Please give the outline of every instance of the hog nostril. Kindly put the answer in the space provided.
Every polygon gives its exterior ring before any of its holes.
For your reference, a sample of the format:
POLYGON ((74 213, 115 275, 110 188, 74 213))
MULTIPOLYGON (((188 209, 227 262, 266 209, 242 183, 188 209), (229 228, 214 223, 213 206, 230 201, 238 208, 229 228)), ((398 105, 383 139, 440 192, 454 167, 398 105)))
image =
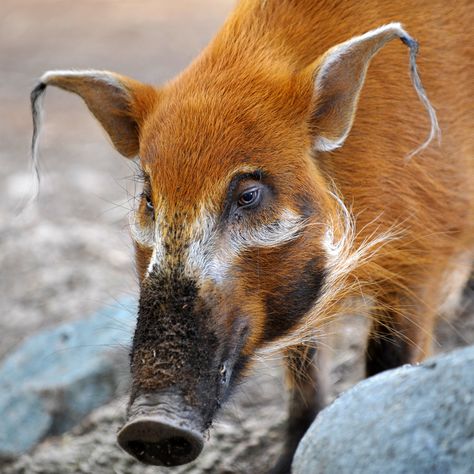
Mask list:
POLYGON ((128 449, 126 450, 134 454, 134 456, 138 458, 143 456, 145 454, 146 448, 146 443, 145 443, 141 441, 130 441, 128 444, 128 449))
POLYGON ((156 443, 139 441, 131 441, 128 445, 129 449, 139 461, 155 464, 155 460, 166 466, 173 466, 182 464, 188 460, 193 448, 191 444, 187 439, 180 437, 173 437, 156 443))

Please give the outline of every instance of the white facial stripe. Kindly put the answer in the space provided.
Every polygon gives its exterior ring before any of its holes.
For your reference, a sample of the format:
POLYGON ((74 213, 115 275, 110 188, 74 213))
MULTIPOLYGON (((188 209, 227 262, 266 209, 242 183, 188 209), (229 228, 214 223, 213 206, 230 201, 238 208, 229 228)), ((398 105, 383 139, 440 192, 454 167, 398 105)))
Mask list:
POLYGON ((132 238, 139 244, 145 247, 153 248, 153 252, 147 270, 147 275, 151 272, 154 266, 160 266, 164 260, 165 252, 163 240, 160 228, 160 225, 163 221, 163 217, 161 213, 156 213, 154 226, 144 227, 137 221, 136 215, 132 213, 130 220, 130 227, 132 238))
MULTIPOLYGON (((215 218, 209 213, 202 209, 200 214, 191 225, 189 233, 192 239, 187 248, 184 261, 184 269, 186 273, 200 279, 205 279, 209 278, 217 282, 224 281, 229 268, 236 257, 245 249, 262 247, 264 248, 277 247, 293 240, 299 236, 305 225, 305 219, 291 210, 284 210, 276 221, 256 229, 245 229, 238 232, 230 231, 222 235, 218 232, 215 218)), ((131 226, 132 237, 142 245, 153 248, 153 252, 148 268, 149 274, 155 266, 161 266, 166 258, 163 240, 160 228, 164 218, 157 214, 154 228, 144 229, 133 219, 131 226)))
POLYGON ((160 267, 165 257, 165 251, 162 238, 158 231, 156 234, 155 243, 153 247, 153 251, 147 270, 147 274, 151 273, 154 267, 160 267))
POLYGON ((243 230, 239 232, 231 231, 223 235, 219 234, 216 228, 216 222, 214 218, 203 210, 200 215, 194 222, 192 231, 193 239, 188 248, 186 262, 186 270, 202 279, 210 278, 217 282, 225 281, 229 269, 236 257, 245 249, 262 247, 266 248, 279 246, 294 240, 301 232, 305 225, 305 219, 290 210, 284 210, 279 219, 274 222, 255 229, 243 230))
POLYGON ((210 277, 216 280, 221 281, 223 277, 223 269, 219 269, 214 262, 213 255, 216 251, 217 239, 215 219, 201 208, 201 213, 192 225, 191 234, 193 238, 188 248, 185 269, 190 273, 197 273, 203 277, 210 277))
POLYGON ((238 253, 242 248, 261 247, 274 247, 282 245, 295 239, 300 233, 304 227, 304 220, 302 217, 290 210, 284 210, 279 219, 272 223, 263 226, 259 228, 241 232, 237 235, 231 237, 232 245, 238 253))
POLYGON ((131 213, 129 222, 132 238, 138 243, 144 246, 149 247, 153 247, 155 240, 155 233, 153 227, 143 227, 138 221, 137 217, 135 213, 131 213))

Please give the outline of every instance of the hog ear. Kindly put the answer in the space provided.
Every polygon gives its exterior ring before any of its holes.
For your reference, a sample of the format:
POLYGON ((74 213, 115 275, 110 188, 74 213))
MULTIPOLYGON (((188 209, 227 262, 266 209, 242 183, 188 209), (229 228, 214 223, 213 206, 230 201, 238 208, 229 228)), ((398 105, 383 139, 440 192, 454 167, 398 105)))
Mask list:
POLYGON ((410 48, 410 66, 412 82, 418 96, 430 115, 431 123, 431 131, 427 140, 416 152, 420 149, 426 147, 438 131, 438 126, 435 111, 428 100, 420 80, 416 66, 417 42, 409 36, 399 23, 391 23, 353 38, 330 49, 314 63, 309 68, 314 84, 313 104, 311 110, 311 127, 315 131, 314 146, 315 151, 330 151, 341 147, 349 134, 353 123, 359 97, 371 59, 380 51, 383 46, 393 39, 398 38, 410 48))
POLYGON ((31 93, 31 101, 34 127, 32 147, 34 162, 36 158, 37 142, 41 118, 41 100, 48 85, 52 85, 76 94, 82 98, 92 113, 106 131, 116 149, 124 156, 130 158, 135 157, 139 150, 139 126, 152 107, 158 95, 157 90, 150 86, 112 72, 104 71, 88 70, 86 71, 50 71, 45 73, 31 93))

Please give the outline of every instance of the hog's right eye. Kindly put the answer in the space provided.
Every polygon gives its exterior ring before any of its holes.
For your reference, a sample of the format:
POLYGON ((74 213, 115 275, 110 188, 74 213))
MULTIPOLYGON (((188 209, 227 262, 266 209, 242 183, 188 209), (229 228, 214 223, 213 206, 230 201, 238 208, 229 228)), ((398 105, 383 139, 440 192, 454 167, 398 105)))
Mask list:
POLYGON ((143 192, 141 196, 144 200, 147 211, 153 214, 154 212, 154 206, 151 197, 148 193, 144 192, 143 192))

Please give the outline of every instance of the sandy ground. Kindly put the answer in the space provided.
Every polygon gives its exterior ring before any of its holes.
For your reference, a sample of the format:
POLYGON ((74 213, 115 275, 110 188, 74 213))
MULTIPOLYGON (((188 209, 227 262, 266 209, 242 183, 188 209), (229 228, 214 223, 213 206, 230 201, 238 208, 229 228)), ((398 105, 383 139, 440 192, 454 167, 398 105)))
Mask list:
MULTIPOLYGON (((109 69, 152 83, 162 83, 182 69, 208 41, 231 8, 232 0, 83 0, 74 2, 65 0, 2 0, 0 4, 0 287, 1 308, 0 319, 0 359, 22 340, 41 328, 81 317, 126 295, 138 293, 132 261, 133 254, 128 233, 128 215, 139 192, 133 178, 136 168, 112 149, 100 128, 77 97, 58 90, 48 90, 45 102, 46 118, 41 144, 41 198, 18 217, 18 211, 30 194, 32 183, 28 152, 31 133, 29 94, 37 78, 48 69, 90 68, 109 69)), ((207 463, 181 472, 260 472, 276 456, 284 415, 284 390, 276 368, 263 364, 255 381, 250 383, 223 415, 211 437, 207 463)), ((73 473, 151 472, 131 462, 114 447, 114 433, 123 408, 122 400, 97 413, 75 433, 40 448, 33 458, 25 457, 9 472, 73 473)), ((356 336, 358 324, 341 325, 338 344, 345 348, 337 352, 332 372, 333 394, 349 386, 361 374, 356 362, 362 347, 356 336)), ((443 325, 436 350, 444 350, 474 342, 474 312, 469 305, 459 321, 443 325)))

